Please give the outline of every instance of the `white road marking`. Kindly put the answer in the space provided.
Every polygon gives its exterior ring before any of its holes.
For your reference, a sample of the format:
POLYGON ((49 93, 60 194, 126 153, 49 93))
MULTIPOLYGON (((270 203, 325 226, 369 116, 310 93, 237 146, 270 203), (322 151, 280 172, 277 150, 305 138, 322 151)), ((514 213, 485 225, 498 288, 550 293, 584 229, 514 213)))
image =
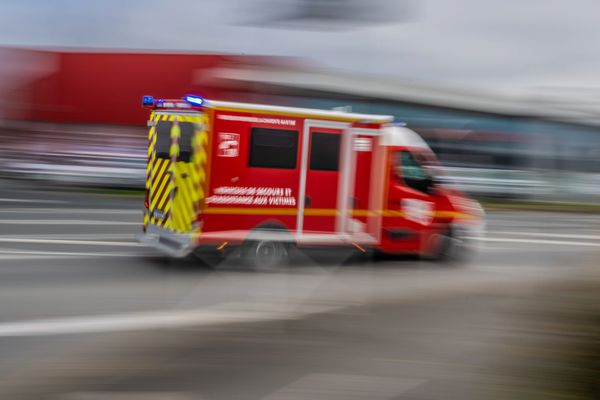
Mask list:
POLYGON ((107 253, 89 252, 67 252, 47 251, 25 250, 15 250, 12 249, 8 250, 0 250, 0 260, 11 259, 27 259, 31 258, 34 259, 48 256, 54 258, 58 258, 71 257, 75 258, 86 257, 138 257, 141 255, 137 253, 119 253, 111 252, 107 253))
POLYGON ((105 246, 135 247, 143 246, 141 243, 133 242, 100 241, 88 240, 79 240, 57 239, 39 239, 17 238, 12 238, 0 237, 0 243, 23 243, 46 244, 65 244, 82 245, 105 246))
POLYGON ((26 199, 4 198, 0 198, 0 202, 5 202, 26 203, 37 203, 58 204, 64 204, 68 203, 66 201, 56 200, 26 199))
POLYGON ((200 397, 196 394, 188 394, 181 392, 167 392, 163 391, 151 392, 135 392, 131 391, 123 392, 111 391, 104 392, 80 392, 64 394, 60 397, 56 397, 56 400, 193 400, 203 400, 205 397, 200 397))
POLYGON ((600 240, 600 235, 577 234, 559 233, 534 232, 516 231, 494 231, 493 234, 505 235, 528 236, 532 236, 554 238, 576 239, 593 240, 600 240))
POLYGON ((547 240, 543 239, 537 239, 515 238, 504 238, 482 237, 467 237, 467 239, 484 241, 485 242, 495 242, 518 243, 540 244, 557 245, 581 246, 594 247, 600 247, 600 243, 572 241, 547 240))
POLYGON ((56 213, 79 214, 121 214, 142 215, 142 206, 138 209, 134 210, 130 209, 100 209, 92 208, 88 209, 78 208, 58 208, 16 208, 4 209, 0 210, 0 213, 13 213, 17 212, 30 213, 56 213))
POLYGON ((27 234, 5 235, 0 235, 0 238, 11 238, 18 239, 22 238, 33 239, 71 239, 75 240, 82 239, 100 239, 123 240, 136 241, 135 234, 113 234, 109 233, 105 234, 81 234, 77 233, 65 234, 53 234, 27 234))
POLYGON ((513 248, 506 246, 498 246, 494 245, 492 246, 488 244, 485 244, 480 247, 478 247, 478 250, 488 252, 492 252, 497 251, 501 252, 508 251, 514 251, 514 248, 513 248))
POLYGON ((337 399, 376 400, 397 399, 398 396, 424 384, 426 380, 414 378, 406 378, 387 376, 371 376, 348 374, 318 373, 311 373, 274 392, 261 399, 264 400, 294 400, 317 399, 337 399))
POLYGON ((41 255, 0 255, 0 261, 8 261, 31 260, 43 260, 58 259, 79 258, 75 256, 74 257, 64 256, 41 255))
POLYGON ((297 319, 308 315, 336 310, 336 306, 302 304, 294 306, 252 304, 250 310, 248 304, 242 304, 233 309, 227 305, 188 310, 168 310, 144 312, 104 315, 58 318, 0 323, 0 337, 44 336, 55 335, 114 332, 140 330, 167 329, 190 327, 198 327, 224 324, 256 322, 287 319, 297 319))
POLYGON ((136 225, 141 226, 142 222, 135 222, 117 221, 95 220, 56 220, 54 219, 50 220, 46 219, 40 220, 33 220, 29 219, 25 220, 7 219, 3 219, 5 220, 0 220, 0 224, 11 225, 79 225, 136 225))

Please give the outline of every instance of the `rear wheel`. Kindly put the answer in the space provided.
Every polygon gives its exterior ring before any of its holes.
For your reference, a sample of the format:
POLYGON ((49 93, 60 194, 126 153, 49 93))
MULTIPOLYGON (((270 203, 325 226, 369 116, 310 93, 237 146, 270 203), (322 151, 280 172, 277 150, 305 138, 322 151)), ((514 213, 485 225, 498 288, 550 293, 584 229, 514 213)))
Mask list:
POLYGON ((289 257, 289 253, 288 248, 285 243, 277 241, 267 240, 249 240, 244 247, 244 257, 251 267, 257 270, 273 270, 278 268, 287 264, 289 257))
POLYGON ((242 248, 242 254, 245 262, 255 270, 273 270, 287 265, 289 262, 292 239, 290 232, 282 225, 276 222, 270 222, 255 228, 248 236, 242 248))

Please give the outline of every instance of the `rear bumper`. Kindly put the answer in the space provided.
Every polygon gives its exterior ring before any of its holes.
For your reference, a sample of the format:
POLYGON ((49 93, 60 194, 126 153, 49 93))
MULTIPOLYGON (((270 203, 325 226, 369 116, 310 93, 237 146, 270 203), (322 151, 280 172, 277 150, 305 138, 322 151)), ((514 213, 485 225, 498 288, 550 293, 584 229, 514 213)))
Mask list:
POLYGON ((140 234, 136 237, 139 242, 149 247, 151 247, 164 254, 174 258, 183 258, 189 255, 195 248, 195 243, 191 234, 180 234, 149 224, 144 234, 140 234))

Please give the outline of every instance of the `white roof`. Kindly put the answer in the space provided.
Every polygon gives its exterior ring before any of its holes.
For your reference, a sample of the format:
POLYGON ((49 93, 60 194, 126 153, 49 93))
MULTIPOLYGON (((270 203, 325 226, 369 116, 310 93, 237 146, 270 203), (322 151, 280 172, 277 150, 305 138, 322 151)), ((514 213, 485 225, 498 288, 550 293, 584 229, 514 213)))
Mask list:
POLYGON ((387 126, 382 129, 381 144, 385 146, 398 146, 416 148, 431 150, 428 145, 420 135, 408 128, 400 126, 387 126))
POLYGON ((218 101, 207 100, 207 105, 219 108, 224 108, 256 110, 267 112, 274 112, 294 114, 306 114, 312 116, 352 119, 385 123, 386 122, 392 122, 395 117, 388 115, 381 115, 354 113, 332 110, 313 109, 305 108, 270 105, 235 102, 218 101))

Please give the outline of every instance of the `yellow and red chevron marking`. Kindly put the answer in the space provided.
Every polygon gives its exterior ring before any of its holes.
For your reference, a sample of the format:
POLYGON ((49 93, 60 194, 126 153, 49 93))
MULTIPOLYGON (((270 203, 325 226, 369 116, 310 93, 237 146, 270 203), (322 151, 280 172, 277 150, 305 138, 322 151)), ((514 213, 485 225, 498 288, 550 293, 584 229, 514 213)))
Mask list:
POLYGON ((170 169, 171 161, 164 159, 156 159, 153 169, 152 177, 154 177, 152 185, 152 193, 150 205, 151 214, 156 210, 161 210, 163 213, 163 218, 158 219, 151 215, 151 223, 162 226, 168 221, 167 214, 170 210, 170 195, 172 188, 172 180, 170 174, 170 169))
MULTIPOLYGON (((156 134, 154 134, 152 149, 153 157, 152 155, 153 162, 150 177, 151 184, 150 191, 150 204, 149 211, 150 213, 149 222, 155 225, 167 227, 170 220, 169 216, 170 212, 171 203, 169 199, 172 188, 171 169, 171 160, 159 158, 155 157, 156 134), (158 210, 162 211, 162 218, 156 218, 155 211, 158 210)), ((162 114, 157 114, 155 121, 168 120, 170 116, 162 114)))
POLYGON ((192 223, 195 217, 193 197, 193 186, 191 176, 192 164, 184 162, 177 162, 175 170, 175 179, 177 191, 174 194, 173 202, 172 225, 173 230, 182 233, 189 233, 192 227, 192 223))
MULTIPOLYGON (((174 186, 172 210, 171 216, 172 220, 172 229, 177 232, 184 233, 190 233, 192 228, 192 223, 195 217, 193 197, 193 169, 192 162, 176 161, 174 167, 174 186)), ((173 139, 172 156, 174 160, 179 154, 179 147, 178 143, 181 136, 180 122, 186 122, 193 123, 195 119, 193 116, 176 116, 171 134, 173 139)))
MULTIPOLYGON (((148 195, 151 188, 152 182, 152 178, 151 174, 152 168, 154 161, 155 156, 156 136, 156 131, 155 127, 158 120, 158 114, 152 112, 150 118, 153 123, 148 132, 148 143, 147 166, 147 170, 145 186, 148 195)), ((150 208, 149 210, 145 210, 143 224, 144 232, 147 227, 150 219, 150 208)))
POLYGON ((150 179, 151 181, 151 168, 153 161, 155 150, 155 145, 156 141, 155 132, 156 131, 155 124, 158 118, 153 111, 150 119, 153 123, 148 132, 148 141, 147 164, 146 187, 148 190, 151 184, 150 179))
MULTIPOLYGON (((193 146, 195 150, 192 160, 193 170, 195 174, 193 184, 195 212, 196 217, 201 212, 200 207, 201 201, 205 199, 207 180, 207 171, 209 134, 207 130, 209 125, 209 120, 206 114, 202 114, 197 122, 201 127, 194 139, 193 146)), ((194 235, 198 236, 201 232, 201 226, 197 225, 194 230, 194 235)))
MULTIPOLYGON (((198 234, 200 231, 200 227, 194 224, 200 210, 199 201, 204 198, 204 194, 203 185, 206 179, 205 167, 207 158, 206 151, 206 145, 208 141, 208 135, 206 131, 206 118, 203 114, 194 116, 178 116, 179 122, 189 122, 196 125, 195 133, 192 138, 192 148, 194 149, 190 162, 177 162, 175 168, 175 173, 174 178, 176 183, 177 191, 174 196, 172 218, 173 230, 183 233, 191 233, 198 234)), ((180 132, 175 132, 176 136, 180 132)))

